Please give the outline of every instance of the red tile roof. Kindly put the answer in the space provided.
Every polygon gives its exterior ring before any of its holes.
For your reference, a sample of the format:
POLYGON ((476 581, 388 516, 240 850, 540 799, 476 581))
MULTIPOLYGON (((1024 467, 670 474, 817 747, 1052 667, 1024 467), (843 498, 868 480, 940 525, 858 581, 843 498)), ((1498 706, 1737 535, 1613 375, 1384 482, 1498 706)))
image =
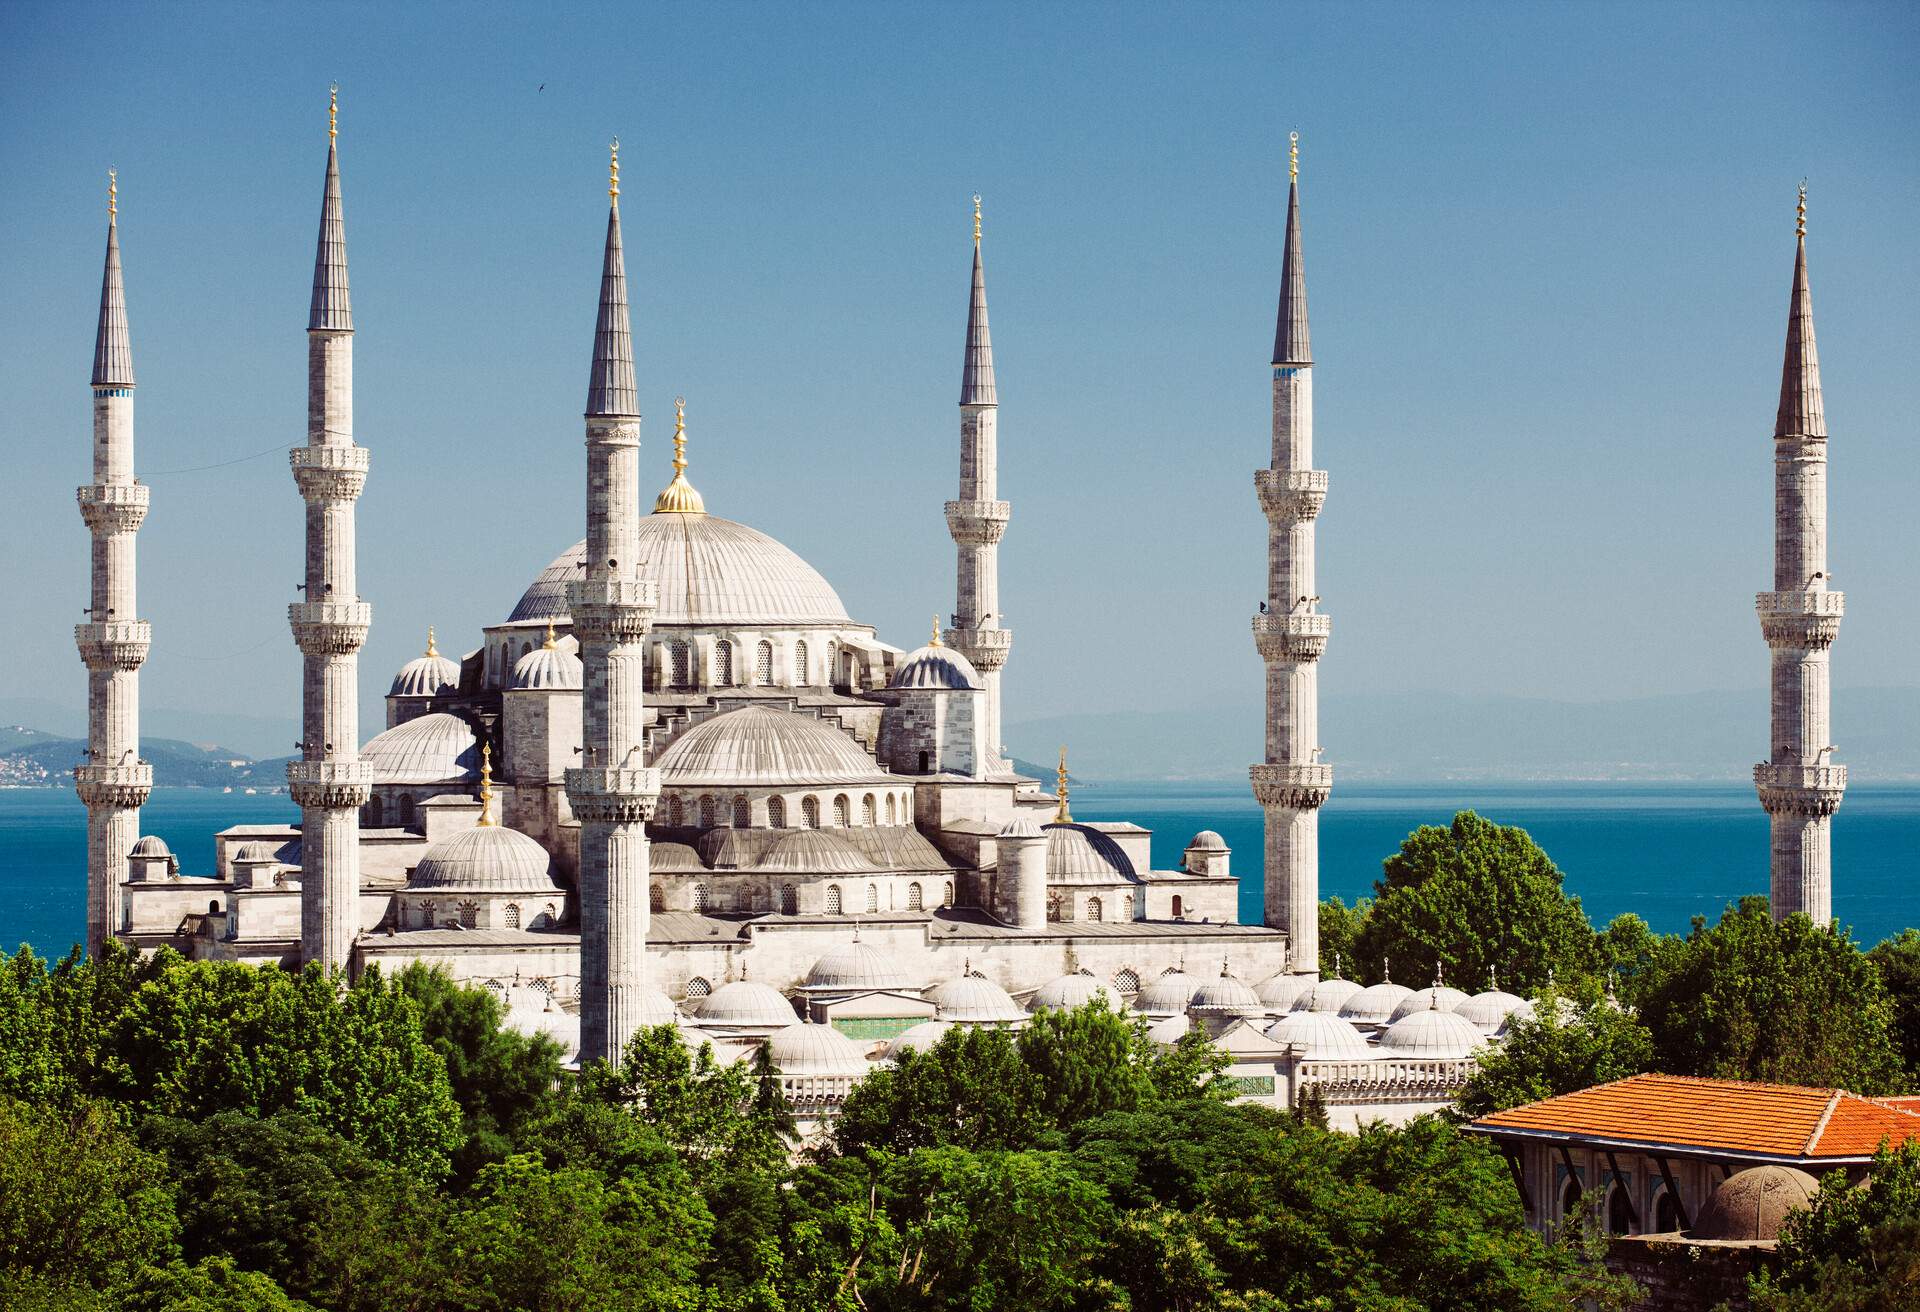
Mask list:
POLYGON ((1895 1144, 1920 1136, 1920 1099, 1872 1100, 1841 1090, 1644 1074, 1500 1112, 1473 1122, 1472 1128, 1484 1132, 1649 1145, 1799 1160, 1826 1160, 1870 1157, 1882 1140, 1895 1144))

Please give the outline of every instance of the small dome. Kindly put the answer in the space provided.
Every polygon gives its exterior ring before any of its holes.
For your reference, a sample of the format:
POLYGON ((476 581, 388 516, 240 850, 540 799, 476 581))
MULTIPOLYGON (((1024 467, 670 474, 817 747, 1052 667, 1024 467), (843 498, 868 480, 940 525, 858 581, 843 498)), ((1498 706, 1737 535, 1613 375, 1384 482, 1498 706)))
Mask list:
POLYGON ((1284 971, 1270 977, 1257 986, 1256 994, 1268 1009, 1276 1013, 1281 1013, 1295 1008, 1316 984, 1311 976, 1289 973, 1284 971))
POLYGON ((939 1020, 980 1024, 1004 1023, 1026 1019, 1026 1013, 996 982, 970 974, 934 986, 924 996, 936 1006, 939 1020))
POLYGON ((643 990, 638 1000, 638 1024, 643 1027, 679 1024, 682 1019, 677 1008, 670 998, 661 990, 649 987, 643 990))
POLYGON ((430 639, 427 653, 408 662, 398 671, 389 688, 387 696, 430 697, 457 692, 461 669, 457 663, 437 652, 430 639))
POLYGON ((583 686, 583 664, 578 656, 558 645, 538 647, 519 658, 512 670, 510 691, 553 691, 580 690, 583 686))
POLYGON ((375 784, 427 784, 478 781, 480 768, 480 749, 472 729, 461 717, 445 712, 434 712, 411 719, 372 737, 361 749, 360 758, 371 766, 375 784))
POLYGON ((1472 996, 1455 1008, 1454 1013, 1471 1023, 1484 1035, 1493 1035, 1504 1029, 1513 1018, 1532 1015, 1532 1005, 1525 999, 1504 991, 1489 990, 1472 996))
POLYGON ((1818 1189, 1818 1181, 1806 1171, 1779 1165, 1765 1165, 1742 1170, 1719 1182, 1701 1209, 1690 1237, 1728 1241, 1768 1241, 1777 1239, 1783 1221, 1790 1212, 1810 1208, 1818 1189))
POLYGON ((1352 1024, 1334 1015, 1319 1011, 1294 1011, 1276 1022, 1264 1032, 1274 1041, 1298 1048, 1308 1058, 1338 1060, 1370 1058, 1374 1052, 1352 1024))
POLYGON ((889 685, 892 690, 934 690, 977 691, 983 687, 977 672, 964 655, 954 648, 934 643, 917 649, 904 657, 889 685))
POLYGON ((815 873, 873 873, 877 868, 846 838, 832 831, 804 829, 792 831, 780 839, 762 860, 759 867, 764 870, 815 873))
POLYGON ((1227 844, 1221 835, 1215 831, 1209 830, 1203 830, 1196 834, 1187 846, 1187 850, 1193 850, 1222 851, 1227 850, 1227 844))
MULTIPOLYGON (((234 853, 231 859, 234 863, 242 864, 265 863, 278 861, 277 850, 273 844, 262 842, 246 843, 234 853)), ((136 849, 136 855, 144 855, 136 849)), ((161 851, 164 855, 164 844, 161 851)))
POLYGON ((408 890, 441 889, 487 893, 552 892, 560 890, 549 853, 534 839, 514 829, 488 824, 464 831, 430 845, 408 878, 408 890))
POLYGON ((659 756, 656 763, 666 787, 825 785, 894 782, 847 732, 811 716, 754 704, 719 714, 683 732, 659 756))
POLYGON ((1338 978, 1319 980, 1293 1004, 1296 1010, 1305 1010, 1337 1016, 1347 1000, 1362 988, 1356 982, 1338 978))
POLYGON ((1024 838, 1036 838, 1041 836, 1041 830, 1031 817, 1023 814, 1017 814, 1009 820, 996 837, 1013 839, 1024 838))
POLYGON ((839 945, 820 957, 810 969, 804 987, 810 991, 842 991, 897 990, 913 988, 900 966, 888 955, 856 939, 839 945))
POLYGON ((697 1018, 702 1027, 765 1028, 792 1026, 798 1020, 794 1007, 779 991, 760 981, 740 980, 724 984, 707 996, 698 1008, 697 1018))
POLYGON ((1049 884, 1111 884, 1137 881, 1135 869, 1123 849, 1109 835, 1085 825, 1053 823, 1044 826, 1048 841, 1046 876, 1049 884))
POLYGON ((1450 1011, 1430 1008, 1417 1011, 1391 1023, 1380 1036, 1380 1048, 1395 1055, 1446 1058, 1465 1058, 1485 1043, 1485 1038, 1471 1023, 1450 1011))
POLYGON ((1212 1016, 1234 1016, 1245 1017, 1262 1015, 1267 1009, 1252 987, 1229 973, 1224 967, 1219 976, 1203 982, 1194 994, 1189 1004, 1190 1011, 1212 1016))
POLYGON ((946 1020, 936 1019, 921 1022, 910 1027, 895 1037, 887 1046, 883 1055, 886 1060, 897 1062, 906 1052, 925 1052, 936 1046, 947 1033, 956 1027, 954 1023, 946 1020))
POLYGON ((1443 984, 1433 986, 1410 993, 1397 1005, 1391 1016, 1392 1021, 1401 1020, 1417 1012, 1436 1009, 1443 1012, 1451 1013, 1468 1000, 1468 995, 1462 991, 1443 984))
POLYGON ((828 1075, 864 1075, 870 1067, 863 1052, 855 1043, 829 1024, 793 1023, 773 1033, 766 1044, 769 1061, 781 1074, 791 1076, 828 1075))
POLYGON ((1179 969, 1145 982, 1133 998, 1133 1010, 1148 1015, 1184 1014, 1203 982, 1179 969))
POLYGON ((1358 1023, 1382 1025, 1390 1021, 1396 1009, 1414 991, 1404 986, 1385 982, 1363 988, 1352 994, 1342 1005, 1338 1013, 1341 1018, 1358 1023))
POLYGON ((1177 1043, 1191 1029, 1191 1020, 1183 1013, 1158 1018, 1147 1025, 1147 1037, 1152 1042, 1169 1046, 1177 1043))
POLYGON ((1027 1004, 1028 1011, 1037 1012, 1044 1009, 1061 1010, 1072 1010, 1088 1004, 1097 996, 1106 999, 1110 1006, 1116 1006, 1118 1001, 1105 984, 1091 976, 1076 974, 1062 976, 1044 985, 1032 995, 1027 1004))
POLYGON ((147 835, 140 838, 132 847, 130 855, 134 857, 163 857, 171 855, 168 845, 156 835, 147 835))
POLYGON ((649 847, 649 868, 652 873, 667 873, 704 872, 706 867, 693 847, 687 844, 663 841, 651 843, 649 847))

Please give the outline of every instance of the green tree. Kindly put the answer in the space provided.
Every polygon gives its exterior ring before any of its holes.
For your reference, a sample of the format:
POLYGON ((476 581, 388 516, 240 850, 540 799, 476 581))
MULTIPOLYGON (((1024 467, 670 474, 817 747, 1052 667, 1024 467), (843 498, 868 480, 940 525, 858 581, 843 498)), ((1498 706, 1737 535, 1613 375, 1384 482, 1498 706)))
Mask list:
POLYGON ((99 955, 89 958, 77 948, 51 968, 24 945, 11 958, 0 953, 0 1095, 13 1095, 40 1105, 66 1105, 95 1093, 110 1091, 101 1078, 110 1065, 110 1039, 135 988, 162 973, 177 957, 168 949, 141 957, 116 940, 110 940, 99 955))
POLYGON ((313 1312, 312 1305, 290 1296, 265 1274, 244 1269, 226 1258, 212 1257, 190 1266, 176 1262, 165 1268, 148 1268, 117 1293, 116 1306, 123 1312, 313 1312))
POLYGON ((1442 966, 1450 980, 1464 988, 1482 987, 1496 970, 1501 986, 1529 995, 1554 977, 1567 980, 1590 973, 1598 963, 1593 932, 1578 898, 1565 893, 1561 871, 1522 828, 1499 825, 1467 810, 1456 814, 1450 827, 1423 826, 1408 836, 1397 853, 1387 859, 1371 910, 1357 937, 1354 979, 1374 979, 1382 962, 1390 960, 1402 982, 1424 980, 1442 966))
POLYGON ((1319 970, 1323 978, 1343 977, 1341 973, 1358 969, 1359 938, 1366 925, 1373 906, 1372 899, 1361 897, 1350 908, 1338 895, 1321 900, 1318 917, 1319 937, 1319 970))
POLYGON ((315 1224, 312 1242, 313 1266, 308 1278, 313 1302, 334 1312, 449 1312, 462 1306, 455 1274, 460 1260, 451 1242, 454 1209, 451 1201, 412 1174, 395 1169, 381 1169, 357 1184, 349 1194, 331 1200, 315 1224))
POLYGON ((1905 1081, 1892 1027, 1892 1009, 1879 973, 1848 937, 1797 914, 1775 923, 1765 898, 1749 897, 1730 907, 1713 928, 1696 916, 1690 935, 1661 952, 1637 995, 1640 1018, 1653 1035, 1655 1068, 1670 1073, 1845 1088, 1868 1096, 1896 1091, 1905 1081))
POLYGON ((1911 1139, 1897 1147, 1882 1146, 1872 1165, 1870 1187, 1854 1187, 1840 1170, 1826 1174, 1811 1209, 1788 1215, 1778 1240, 1779 1268, 1753 1281, 1751 1299, 1755 1312, 1900 1312, 1920 1306, 1920 1140, 1911 1139))
POLYGON ((1038 1080, 1037 1112, 1061 1128, 1107 1112, 1132 1110, 1158 1097, 1153 1071, 1161 1056, 1146 1036, 1144 1022, 1110 1009, 1103 995, 1096 995, 1092 1001, 1072 1010, 1041 1010, 1015 1039, 1020 1060, 1038 1080))
POLYGON ((1920 930, 1909 928, 1875 946, 1867 955, 1877 969, 1892 1006, 1894 1032, 1908 1076, 1909 1087, 1920 1087, 1920 930))
POLYGON ((845 1154, 875 1148, 896 1152, 947 1145, 972 1149, 1019 1148, 1034 1144, 1045 1127, 1040 1079, 1026 1064, 1011 1032, 995 1028, 954 1027, 931 1050, 904 1053, 895 1068, 871 1071, 855 1086, 833 1128, 834 1145, 845 1154))
POLYGON ((1559 995, 1550 989, 1533 1008, 1533 1014, 1512 1019, 1503 1042, 1484 1051, 1457 1100, 1460 1115, 1468 1119, 1623 1078, 1649 1069, 1653 1051, 1651 1035, 1633 1016, 1606 1002, 1589 985, 1584 1007, 1571 1016, 1564 1015, 1559 995))
POLYGON ((1635 996, 1643 980, 1651 971, 1667 939, 1653 932, 1641 917, 1633 913, 1623 913, 1610 922, 1597 936, 1596 944, 1600 970, 1617 983, 1625 996, 1635 996))
POLYGON ((785 1160, 786 1145, 780 1134, 782 1123, 790 1128, 783 1101, 767 1099, 763 1084, 743 1060, 721 1065, 710 1042, 691 1052, 674 1025, 663 1025, 637 1030, 629 1042, 618 1071, 599 1065, 583 1073, 581 1088, 586 1097, 638 1111, 679 1154, 697 1178, 713 1163, 732 1169, 747 1163, 763 1169, 785 1160))

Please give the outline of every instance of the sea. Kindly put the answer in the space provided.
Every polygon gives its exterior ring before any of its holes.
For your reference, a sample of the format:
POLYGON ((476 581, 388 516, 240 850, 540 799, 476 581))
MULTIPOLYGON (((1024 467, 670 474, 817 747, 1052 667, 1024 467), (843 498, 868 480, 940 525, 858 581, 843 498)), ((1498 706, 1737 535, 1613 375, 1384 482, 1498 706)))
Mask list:
MULTIPOLYGON (((1731 901, 1767 887, 1768 825, 1750 787, 1728 784, 1528 783, 1340 784, 1321 816, 1321 893, 1351 901, 1371 894, 1387 857, 1420 825, 1444 825, 1463 808, 1527 830, 1555 862, 1597 926, 1624 912, 1636 913, 1661 932, 1684 932, 1695 915, 1715 919, 1731 901)), ((0 789, 0 944, 26 944, 42 955, 63 955, 83 933, 86 814, 66 789, 0 789)), ((1916 839, 1920 839, 1920 787, 1854 786, 1834 821, 1834 915, 1865 947, 1920 923, 1920 879, 1916 879, 1916 839)), ((1244 781, 1082 784, 1070 802, 1077 820, 1130 820, 1152 830, 1155 867, 1176 867, 1191 836, 1203 829, 1217 830, 1231 847, 1243 922, 1262 918, 1262 817, 1244 781)), ((191 875, 212 869, 215 832, 233 824, 295 821, 299 813, 285 794, 157 788, 142 815, 142 831, 163 837, 191 875)))

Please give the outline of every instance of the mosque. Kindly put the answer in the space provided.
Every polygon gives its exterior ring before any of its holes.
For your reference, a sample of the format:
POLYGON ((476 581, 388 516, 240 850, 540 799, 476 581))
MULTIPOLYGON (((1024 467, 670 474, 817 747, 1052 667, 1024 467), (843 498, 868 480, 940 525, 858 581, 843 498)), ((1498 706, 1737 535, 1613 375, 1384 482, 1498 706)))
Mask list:
MULTIPOLYGON (((1318 814, 1334 782, 1320 745, 1316 671, 1332 629, 1315 587, 1314 531, 1329 479, 1312 461, 1312 374, 1294 137, 1271 373, 1271 458, 1254 482, 1269 528, 1266 596, 1251 631, 1266 672, 1266 751, 1250 778, 1265 815, 1265 924, 1241 924, 1229 849, 1215 832, 1194 834, 1177 869, 1154 869, 1148 829, 1072 818, 1064 749, 1053 787, 1017 773, 1001 744, 1002 686, 1013 637, 998 598, 998 545, 1012 517, 997 480, 997 403, 977 200, 958 412, 958 491, 941 511, 957 549, 954 613, 911 650, 885 642, 799 553, 746 524, 711 513, 688 475, 685 404, 676 400, 671 479, 643 506, 637 378, 622 241, 616 142, 586 407, 585 535, 558 552, 499 621, 443 654, 436 635, 390 681, 383 730, 361 735, 357 654, 373 618, 357 587, 354 517, 372 453, 353 439, 353 333, 334 106, 309 314, 308 439, 289 453, 306 527, 304 598, 288 608, 303 663, 301 755, 287 769, 299 825, 236 825, 219 833, 214 870, 190 874, 138 821, 153 772, 139 757, 138 673, 151 641, 136 604, 134 541, 150 499, 134 472, 132 356, 113 187, 93 377, 93 480, 78 496, 92 539, 92 609, 75 635, 89 672, 89 745, 75 783, 89 814, 88 947, 114 937, 199 958, 392 970, 418 960, 500 993, 515 1024, 555 1034, 583 1061, 617 1055, 639 1026, 671 1022, 729 1052, 767 1044, 805 1123, 819 1125, 864 1070, 957 1024, 1021 1025, 1037 1009, 1078 1005, 1098 993, 1147 1017, 1162 1042, 1198 1027, 1228 1052, 1241 1095, 1285 1106, 1316 1084, 1345 1123, 1445 1106, 1480 1048, 1529 1004, 1490 985, 1482 994, 1318 978, 1318 814)), ((1761 782, 1763 797, 1837 802, 1844 775, 1802 780, 1801 744, 1784 744, 1761 782)), ((1837 627, 1838 601, 1815 572, 1816 598, 1762 593, 1763 616, 1813 616, 1774 646, 1837 627)), ((1801 497, 1825 430, 1792 436, 1801 497)), ((1823 705, 1825 684, 1788 658, 1776 675, 1823 705)), ((1791 569, 1824 560, 1824 481, 1817 545, 1796 538, 1791 569)), ((1824 865, 1796 858, 1794 881, 1824 886, 1824 865)))

